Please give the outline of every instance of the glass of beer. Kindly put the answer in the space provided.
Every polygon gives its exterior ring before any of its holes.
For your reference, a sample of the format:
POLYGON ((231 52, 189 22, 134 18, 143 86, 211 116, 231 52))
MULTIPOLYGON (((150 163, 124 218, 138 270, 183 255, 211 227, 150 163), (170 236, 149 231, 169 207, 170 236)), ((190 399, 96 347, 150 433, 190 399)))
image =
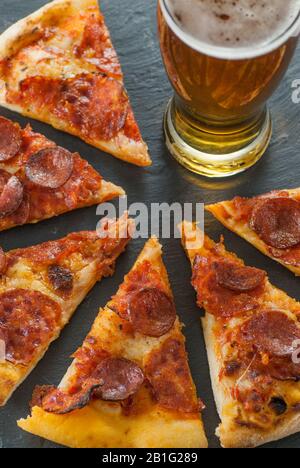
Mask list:
POLYGON ((172 155, 184 166, 194 172, 209 177, 224 177, 239 173, 254 165, 264 154, 269 144, 272 132, 271 116, 266 104, 278 86, 286 71, 295 51, 300 32, 300 0, 158 0, 158 21, 161 50, 166 70, 175 93, 168 106, 165 116, 165 131, 167 145, 172 155))

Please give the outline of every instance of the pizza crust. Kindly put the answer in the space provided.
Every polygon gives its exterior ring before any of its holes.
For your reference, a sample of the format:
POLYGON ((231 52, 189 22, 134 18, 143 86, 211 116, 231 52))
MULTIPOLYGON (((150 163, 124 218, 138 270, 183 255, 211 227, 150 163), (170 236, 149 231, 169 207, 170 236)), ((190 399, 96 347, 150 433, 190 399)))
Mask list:
MULTIPOLYGON (((98 0, 54 0, 35 12, 17 22, 4 32, 0 37, 0 61, 12 55, 19 50, 31 40, 37 34, 36 29, 41 24, 45 24, 53 14, 59 14, 66 15, 67 10, 74 11, 86 10, 90 7, 98 7, 98 0)), ((112 154, 116 157, 122 160, 142 167, 146 167, 152 164, 148 151, 147 145, 142 141, 136 142, 127 138, 122 130, 116 137, 109 141, 97 140, 84 138, 85 142, 101 150, 112 154)), ((45 115, 33 112, 18 105, 7 102, 6 97, 6 85, 4 80, 0 78, 0 105, 10 110, 31 118, 50 124, 55 128, 83 139, 79 132, 69 126, 64 122, 53 115, 45 115)))

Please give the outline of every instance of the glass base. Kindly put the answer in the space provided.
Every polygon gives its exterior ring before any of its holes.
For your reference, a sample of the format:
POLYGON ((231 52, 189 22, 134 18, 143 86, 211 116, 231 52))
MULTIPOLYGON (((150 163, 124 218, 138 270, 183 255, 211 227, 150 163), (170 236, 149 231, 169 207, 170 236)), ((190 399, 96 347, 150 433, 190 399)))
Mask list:
POLYGON ((214 178, 220 178, 232 176, 240 173, 250 168, 260 160, 269 145, 272 134, 272 123, 269 109, 258 120, 256 119, 255 125, 249 126, 240 131, 226 132, 226 136, 220 133, 201 128, 201 129, 190 126, 185 122, 185 126, 179 124, 183 121, 182 115, 178 116, 179 115, 173 98, 169 103, 165 115, 164 124, 167 146, 170 152, 177 161, 186 168, 193 172, 203 176, 214 178), (179 122, 178 126, 185 129, 185 139, 180 135, 175 126, 174 121, 179 122), (214 152, 207 152, 208 148, 218 149, 214 152), (231 140, 233 151, 230 151, 230 142, 231 140), (237 149, 237 141, 241 142, 240 146, 237 149), (195 144, 188 143, 188 140, 195 142, 195 144), (186 131, 190 129, 190 134, 186 131))

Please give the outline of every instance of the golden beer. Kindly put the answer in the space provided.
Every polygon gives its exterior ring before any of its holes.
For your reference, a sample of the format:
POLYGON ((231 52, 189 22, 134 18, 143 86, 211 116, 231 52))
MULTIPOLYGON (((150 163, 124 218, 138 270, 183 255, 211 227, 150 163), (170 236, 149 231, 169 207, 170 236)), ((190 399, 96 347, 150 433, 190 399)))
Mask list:
POLYGON ((287 69, 296 47, 299 34, 300 16, 300 0, 267 0, 256 1, 254 8, 252 0, 243 0, 215 2, 208 0, 159 0, 158 11, 158 22, 161 50, 167 72, 176 94, 168 106, 165 118, 166 143, 173 156, 184 166, 197 173, 212 177, 222 177, 239 173, 250 167, 258 161, 264 153, 270 141, 272 130, 270 114, 266 106, 267 101, 276 89, 287 69), (241 11, 248 3, 250 8, 244 16, 241 11), (266 7, 270 3, 270 10, 266 11, 266 7))

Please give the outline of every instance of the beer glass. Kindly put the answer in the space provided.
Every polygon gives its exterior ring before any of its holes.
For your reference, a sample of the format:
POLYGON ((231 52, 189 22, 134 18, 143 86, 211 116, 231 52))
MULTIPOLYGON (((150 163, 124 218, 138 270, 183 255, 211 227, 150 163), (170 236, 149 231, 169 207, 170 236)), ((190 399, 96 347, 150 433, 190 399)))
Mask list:
MULTIPOLYGON (((269 144, 272 132, 271 116, 266 104, 286 72, 295 50, 300 31, 300 0, 289 0, 293 6, 293 14, 281 26, 279 11, 276 18, 278 22, 278 36, 274 37, 274 29, 264 30, 266 37, 261 42, 257 42, 258 32, 253 30, 253 40, 249 39, 251 35, 251 22, 237 25, 230 25, 230 15, 223 14, 216 20, 226 22, 228 31, 234 31, 235 26, 243 33, 248 28, 247 43, 241 43, 240 36, 236 36, 234 44, 227 45, 229 39, 221 28, 218 32, 219 36, 215 44, 213 37, 206 41, 197 37, 197 8, 194 13, 189 9, 186 16, 193 22, 193 33, 181 25, 182 15, 171 10, 172 0, 158 0, 158 25, 161 51, 167 73, 175 93, 167 108, 164 121, 166 142, 171 154, 184 166, 194 172, 209 177, 224 177, 239 173, 253 166, 264 154, 269 144)), ((180 7, 184 13, 184 8, 198 2, 210 9, 218 2, 212 2, 200 0, 181 0, 180 7)), ((204 25, 205 18, 199 18, 199 28, 204 25)), ((290 2, 277 3, 280 9, 290 2)), ((238 5, 239 0, 227 4, 238 5)), ((276 2, 268 1, 276 8, 276 2)), ((266 17, 266 24, 271 18, 266 17)))

